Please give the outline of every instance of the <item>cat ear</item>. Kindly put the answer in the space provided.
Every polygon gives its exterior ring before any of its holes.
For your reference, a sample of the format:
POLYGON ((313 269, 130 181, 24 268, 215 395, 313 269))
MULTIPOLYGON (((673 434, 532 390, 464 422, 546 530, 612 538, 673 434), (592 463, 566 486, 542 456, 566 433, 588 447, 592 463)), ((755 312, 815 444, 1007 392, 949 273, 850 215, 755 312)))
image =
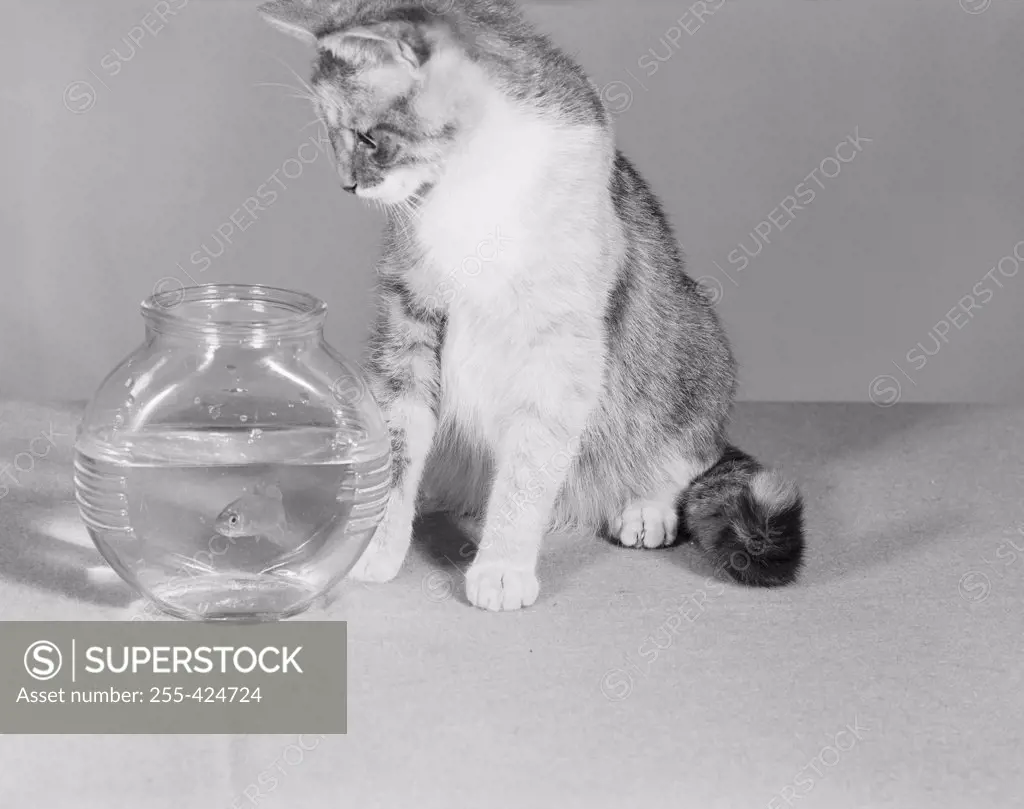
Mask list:
POLYGON ((380 64, 389 62, 401 65, 416 74, 429 56, 425 38, 413 27, 386 23, 381 23, 337 31, 320 38, 318 47, 329 52, 341 61, 357 64, 372 62, 380 64))
POLYGON ((297 38, 309 45, 317 45, 317 32, 323 29, 329 22, 329 17, 322 3, 318 3, 313 0, 274 0, 258 6, 258 11, 271 25, 285 33, 297 38))

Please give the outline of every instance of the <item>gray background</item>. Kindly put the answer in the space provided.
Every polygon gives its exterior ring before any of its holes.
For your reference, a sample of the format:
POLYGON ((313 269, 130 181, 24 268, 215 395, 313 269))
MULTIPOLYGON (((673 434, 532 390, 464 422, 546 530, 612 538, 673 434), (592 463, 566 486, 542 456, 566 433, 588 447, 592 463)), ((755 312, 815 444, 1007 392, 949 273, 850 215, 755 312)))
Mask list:
MULTIPOLYGON (((958 0, 728 1, 701 26, 683 4, 659 0, 528 4, 528 11, 587 67, 597 85, 624 81, 633 98, 617 119, 620 141, 660 193, 690 257, 692 275, 720 278, 724 294, 720 306, 742 364, 741 398, 766 400, 866 400, 874 377, 892 373, 908 401, 1021 401, 1024 397, 1024 332, 1016 326, 1024 299, 1024 273, 1006 280, 984 307, 962 321, 920 371, 904 359, 918 341, 933 347, 929 331, 1024 235, 1024 106, 1021 102, 1023 4, 1012 0, 964 0, 968 14, 958 0), (727 257, 809 173, 857 128, 873 141, 784 229, 731 285, 714 265, 730 270, 727 257), (649 76, 650 47, 667 59, 649 76)), ((6 250, 0 306, 0 394, 34 399, 90 396, 104 375, 143 337, 137 305, 163 276, 178 276, 213 233, 315 133, 309 104, 258 82, 298 83, 284 64, 306 77, 311 53, 263 24, 249 0, 192 0, 155 35, 147 33, 115 76, 101 66, 113 48, 130 55, 125 40, 155 3, 114 0, 89 4, 65 1, 6 8, 1 54, 6 81, 0 135, 4 192, 0 201, 0 235, 6 250)), ((282 189, 276 199, 196 281, 251 281, 301 288, 322 296, 330 306, 328 338, 343 351, 357 357, 370 317, 379 216, 342 192, 322 155, 282 189)))

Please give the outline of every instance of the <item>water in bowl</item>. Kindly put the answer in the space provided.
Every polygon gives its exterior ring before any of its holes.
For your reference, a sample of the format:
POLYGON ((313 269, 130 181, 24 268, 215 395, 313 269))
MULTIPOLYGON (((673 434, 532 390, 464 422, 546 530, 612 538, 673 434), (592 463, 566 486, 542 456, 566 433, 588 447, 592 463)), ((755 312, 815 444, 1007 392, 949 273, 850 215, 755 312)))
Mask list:
POLYGON ((336 428, 247 426, 227 428, 164 425, 137 433, 118 429, 79 437, 75 466, 76 490, 82 516, 94 541, 108 563, 165 611, 182 618, 214 620, 271 620, 297 614, 336 584, 362 554, 385 509, 391 462, 386 446, 367 445, 363 437, 336 428), (217 517, 232 503, 248 511, 250 533, 236 537, 217 529, 217 517), (266 494, 275 486, 280 498, 266 494))

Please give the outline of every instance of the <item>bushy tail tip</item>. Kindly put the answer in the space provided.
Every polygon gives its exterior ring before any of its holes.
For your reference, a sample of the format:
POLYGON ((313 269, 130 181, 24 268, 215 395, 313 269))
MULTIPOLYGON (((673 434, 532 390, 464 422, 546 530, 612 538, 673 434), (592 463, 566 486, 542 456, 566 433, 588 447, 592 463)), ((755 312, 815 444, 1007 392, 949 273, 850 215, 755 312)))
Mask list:
POLYGON ((803 501, 795 485, 734 447, 728 447, 720 460, 698 478, 681 494, 677 505, 680 539, 693 541, 707 554, 715 566, 740 583, 752 586, 773 587, 793 583, 802 568, 804 544, 803 501))

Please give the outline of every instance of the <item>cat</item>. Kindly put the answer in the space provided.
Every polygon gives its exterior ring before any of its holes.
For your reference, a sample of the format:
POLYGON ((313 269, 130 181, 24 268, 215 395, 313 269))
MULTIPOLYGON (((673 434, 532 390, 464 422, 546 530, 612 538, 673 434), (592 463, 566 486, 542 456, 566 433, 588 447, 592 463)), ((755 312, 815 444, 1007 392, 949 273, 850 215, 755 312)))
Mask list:
POLYGON ((733 352, 710 300, 684 270, 683 257, 659 201, 628 158, 616 148, 610 112, 582 68, 531 26, 511 0, 278 0, 259 7, 266 20, 317 49, 310 94, 330 137, 342 187, 386 211, 385 237, 378 268, 381 296, 366 369, 389 426, 393 452, 393 482, 384 520, 350 575, 359 580, 383 582, 395 577, 409 549, 416 510, 427 496, 456 513, 478 516, 482 526, 476 555, 466 572, 467 601, 493 612, 531 606, 538 597, 537 561, 545 532, 584 526, 627 548, 658 548, 689 540, 705 551, 718 570, 747 585, 776 586, 794 582, 804 562, 803 501, 795 485, 729 444, 724 435, 737 385, 733 352))

